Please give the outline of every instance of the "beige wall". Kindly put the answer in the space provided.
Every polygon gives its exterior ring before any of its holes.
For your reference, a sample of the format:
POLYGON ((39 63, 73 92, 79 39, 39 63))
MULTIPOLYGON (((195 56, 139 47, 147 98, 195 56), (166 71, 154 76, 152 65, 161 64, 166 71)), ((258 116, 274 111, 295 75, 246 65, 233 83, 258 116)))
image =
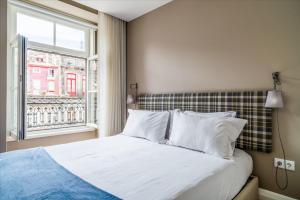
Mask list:
POLYGON ((97 138, 97 131, 91 131, 87 132, 84 132, 71 134, 59 135, 55 136, 43 137, 32 139, 28 139, 21 141, 13 141, 7 142, 7 151, 30 148, 44 146, 48 146, 73 142, 97 138))
MULTIPOLYGON (((247 0, 241 1, 229 0, 225 1, 217 0, 176 0, 129 23, 128 28, 128 83, 139 82, 139 92, 159 93, 164 92, 203 91, 263 89, 272 87, 271 73, 278 70, 282 76, 282 88, 284 96, 285 107, 279 111, 281 129, 288 159, 296 160, 296 172, 289 172, 289 187, 285 192, 277 189, 274 177, 275 169, 273 165, 273 157, 282 157, 276 130, 274 133, 274 147, 273 153, 269 154, 253 152, 254 168, 254 174, 258 175, 260 180, 260 187, 290 196, 300 198, 300 85, 300 0, 269 0, 263 1, 247 0)), ((283 175, 281 169, 279 174, 283 175)))
POLYGON ((7 45, 7 0, 0 0, 0 52, 0 72, 1 70, 0 77, 0 94, 1 98, 0 103, 0 152, 2 152, 6 151, 6 99, 6 79, 7 81, 6 73, 7 51, 6 53, 7 45))

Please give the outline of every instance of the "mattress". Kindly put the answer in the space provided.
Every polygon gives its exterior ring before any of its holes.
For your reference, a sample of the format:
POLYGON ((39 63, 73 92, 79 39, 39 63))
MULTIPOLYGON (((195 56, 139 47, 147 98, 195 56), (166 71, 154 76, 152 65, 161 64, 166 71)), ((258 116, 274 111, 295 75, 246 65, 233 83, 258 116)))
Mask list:
POLYGON ((84 141, 47 147, 45 149, 53 159, 72 173, 98 188, 110 193, 122 199, 143 200, 151 199, 155 200, 164 199, 192 199, 219 200, 232 199, 240 190, 245 183, 252 171, 252 160, 250 156, 242 150, 236 149, 232 160, 223 159, 195 151, 163 144, 158 144, 142 139, 121 135, 111 137, 84 141))

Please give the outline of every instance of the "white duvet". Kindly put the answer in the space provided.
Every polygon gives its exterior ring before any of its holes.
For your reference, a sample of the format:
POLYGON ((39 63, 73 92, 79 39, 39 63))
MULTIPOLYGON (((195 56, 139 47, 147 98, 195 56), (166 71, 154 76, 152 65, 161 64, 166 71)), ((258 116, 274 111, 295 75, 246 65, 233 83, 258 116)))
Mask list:
POLYGON ((233 160, 227 160, 202 153, 182 148, 162 144, 158 144, 145 140, 122 135, 112 137, 90 140, 67 144, 53 146, 45 148, 52 158, 64 167, 76 175, 93 185, 122 199, 126 199, 145 200, 150 199, 154 200, 165 199, 188 199, 219 200, 231 199, 237 194, 244 184, 252 171, 252 160, 250 156, 244 152, 236 149, 233 160))

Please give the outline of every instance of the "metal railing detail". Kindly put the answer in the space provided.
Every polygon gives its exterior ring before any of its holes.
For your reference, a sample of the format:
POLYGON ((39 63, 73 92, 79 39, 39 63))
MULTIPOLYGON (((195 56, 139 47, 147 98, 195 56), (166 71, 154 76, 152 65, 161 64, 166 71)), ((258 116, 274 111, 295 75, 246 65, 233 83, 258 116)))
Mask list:
POLYGON ((65 128, 69 127, 85 125, 86 123, 86 107, 84 98, 57 97, 27 97, 27 108, 26 112, 27 116, 27 131, 42 130, 57 128, 65 128))

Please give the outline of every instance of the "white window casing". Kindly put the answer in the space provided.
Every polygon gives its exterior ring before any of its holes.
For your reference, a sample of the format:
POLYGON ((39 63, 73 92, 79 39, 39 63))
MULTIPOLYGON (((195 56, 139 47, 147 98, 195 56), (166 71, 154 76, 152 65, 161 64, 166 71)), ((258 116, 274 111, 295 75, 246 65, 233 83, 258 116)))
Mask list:
MULTIPOLYGON (((53 45, 38 42, 30 41, 30 39, 28 43, 28 47, 33 49, 45 51, 67 55, 75 56, 83 58, 86 58, 92 55, 90 50, 94 47, 90 45, 96 42, 93 33, 97 30, 97 26, 76 20, 70 18, 62 15, 53 13, 48 11, 22 2, 11 0, 9 6, 9 20, 10 24, 9 31, 9 36, 14 37, 17 33, 16 29, 17 25, 17 21, 16 17, 18 13, 34 18, 54 23, 53 32, 53 45), (85 47, 83 51, 74 49, 66 48, 56 44, 57 36, 56 26, 71 28, 70 29, 78 30, 78 32, 82 31, 84 34, 84 42, 83 46, 85 47)), ((9 38, 10 42, 13 38, 9 38)))
MULTIPOLYGON (((53 42, 47 44, 40 42, 28 41, 28 49, 69 56, 81 58, 85 59, 87 65, 87 61, 91 58, 91 56, 96 58, 95 54, 96 40, 95 36, 98 28, 96 24, 85 22, 87 21, 81 21, 75 18, 73 19, 66 15, 66 16, 59 13, 52 12, 45 9, 28 4, 21 1, 9 0, 8 11, 8 41, 12 41, 17 33, 17 13, 19 13, 31 17, 47 21, 53 23, 53 42), (58 45, 57 31, 56 29, 58 26, 63 27, 68 27, 72 32, 72 28, 79 33, 82 31, 84 34, 84 39, 81 38, 81 41, 84 41, 83 48, 69 48, 63 47, 64 45, 58 45)), ((41 83, 37 80, 33 80, 33 87, 35 95, 40 95, 41 83)), ((82 87, 88 89, 84 89, 86 94, 86 103, 87 101, 87 94, 89 90, 88 81, 87 79, 82 87)), ((53 91, 55 88, 54 82, 48 82, 47 87, 49 91, 53 91)), ((51 81, 52 75, 56 76, 56 71, 53 72, 55 73, 49 72, 48 77, 51 81)), ((96 127, 96 125, 92 123, 87 122, 86 125, 89 126, 96 127)), ((40 69, 35 69, 34 73, 41 73, 40 69)), ((86 112, 90 112, 87 109, 86 112)), ((10 64, 8 62, 8 67, 10 64)))

